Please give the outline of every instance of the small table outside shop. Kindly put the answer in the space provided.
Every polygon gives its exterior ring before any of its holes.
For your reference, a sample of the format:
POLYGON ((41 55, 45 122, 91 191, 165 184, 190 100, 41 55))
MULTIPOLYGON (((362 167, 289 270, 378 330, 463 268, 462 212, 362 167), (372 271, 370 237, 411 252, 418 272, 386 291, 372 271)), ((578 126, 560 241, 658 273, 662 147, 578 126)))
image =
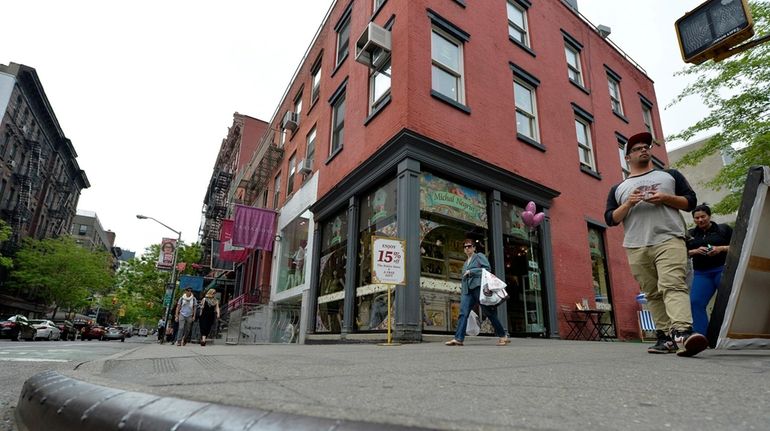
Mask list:
POLYGON ((586 328, 588 331, 587 340, 596 341, 609 341, 609 335, 601 323, 601 319, 606 310, 589 309, 583 310, 578 309, 574 312, 585 315, 587 324, 586 328))

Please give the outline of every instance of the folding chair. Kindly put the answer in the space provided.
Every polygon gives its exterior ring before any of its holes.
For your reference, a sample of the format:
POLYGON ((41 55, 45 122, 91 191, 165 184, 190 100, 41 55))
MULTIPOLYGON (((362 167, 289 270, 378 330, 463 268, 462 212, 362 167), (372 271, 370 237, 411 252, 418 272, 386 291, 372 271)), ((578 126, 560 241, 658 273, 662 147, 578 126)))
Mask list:
POLYGON ((656 339, 656 327, 650 311, 645 309, 637 312, 639 325, 640 335, 641 340, 652 339, 656 339), (649 332, 653 335, 649 337, 645 337, 645 333, 649 332))
POLYGON ((571 339, 575 340, 586 337, 584 331, 588 322, 585 316, 578 315, 570 306, 565 305, 561 305, 562 314, 565 321, 569 325, 570 330, 564 339, 571 339))

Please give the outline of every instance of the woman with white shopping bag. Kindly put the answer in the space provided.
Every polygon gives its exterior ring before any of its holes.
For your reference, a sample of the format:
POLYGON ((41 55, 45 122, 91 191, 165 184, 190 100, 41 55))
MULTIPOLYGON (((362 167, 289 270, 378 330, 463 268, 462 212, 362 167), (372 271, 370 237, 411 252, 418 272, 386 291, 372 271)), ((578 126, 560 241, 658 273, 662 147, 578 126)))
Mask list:
MULTIPOLYGON (((463 244, 463 249, 467 257, 462 269, 463 276, 461 284, 462 290, 460 310, 458 325, 455 336, 452 340, 446 342, 445 345, 450 346, 463 346, 466 333, 466 327, 471 310, 475 304, 479 303, 482 269, 490 270, 490 263, 484 254, 476 252, 476 245, 472 239, 466 239, 463 244)), ((506 335, 503 327, 497 316, 495 307, 481 305, 482 315, 486 315, 490 320, 499 339, 495 345, 504 346, 510 342, 506 335)))

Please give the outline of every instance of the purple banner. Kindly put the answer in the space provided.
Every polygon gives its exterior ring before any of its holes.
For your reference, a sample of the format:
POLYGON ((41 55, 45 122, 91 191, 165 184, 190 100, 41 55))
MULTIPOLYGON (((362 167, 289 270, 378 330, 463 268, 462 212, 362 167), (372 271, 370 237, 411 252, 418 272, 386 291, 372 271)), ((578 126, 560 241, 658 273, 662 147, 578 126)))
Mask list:
POLYGON ((271 210, 240 205, 236 203, 235 208, 232 242, 232 246, 272 251, 275 232, 275 220, 276 212, 271 210))

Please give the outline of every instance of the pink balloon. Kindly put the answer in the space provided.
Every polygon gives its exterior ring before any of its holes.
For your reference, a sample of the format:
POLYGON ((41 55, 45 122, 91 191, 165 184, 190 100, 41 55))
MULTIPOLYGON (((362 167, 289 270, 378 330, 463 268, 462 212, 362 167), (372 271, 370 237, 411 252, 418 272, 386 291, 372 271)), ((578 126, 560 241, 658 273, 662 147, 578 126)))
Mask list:
POLYGON ((536 212, 536 206, 534 202, 530 201, 526 204, 525 210, 528 211, 534 215, 536 212))
POLYGON ((525 225, 532 227, 533 220, 534 216, 534 212, 526 211, 526 210, 521 213, 521 217, 525 225))
POLYGON ((532 219, 532 226, 535 227, 539 225, 545 218, 545 214, 542 212, 535 214, 532 219))

